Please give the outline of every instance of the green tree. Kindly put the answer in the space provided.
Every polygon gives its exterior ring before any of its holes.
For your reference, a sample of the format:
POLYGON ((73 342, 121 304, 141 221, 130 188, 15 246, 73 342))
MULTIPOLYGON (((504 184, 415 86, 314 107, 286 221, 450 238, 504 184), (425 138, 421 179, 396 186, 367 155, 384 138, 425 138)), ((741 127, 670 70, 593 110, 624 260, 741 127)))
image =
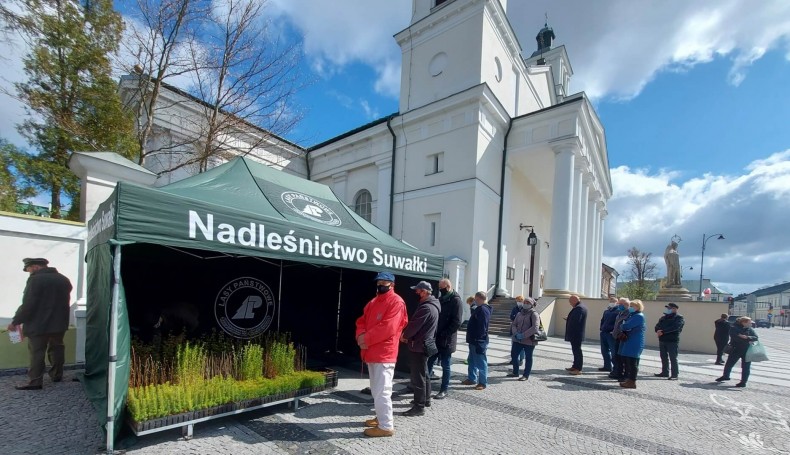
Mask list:
POLYGON ((22 154, 14 145, 9 143, 5 139, 0 139, 0 210, 4 211, 15 212, 17 209, 17 205, 21 200, 34 194, 32 189, 22 184, 18 179, 15 173, 14 159, 22 154))
POLYGON ((17 96, 25 105, 30 116, 17 127, 37 151, 16 163, 19 172, 32 186, 51 195, 52 218, 61 218, 61 200, 64 195, 78 201, 79 193, 78 179, 67 167, 73 151, 113 151, 129 158, 134 158, 135 143, 132 117, 122 109, 115 82, 111 76, 111 56, 117 52, 123 26, 120 15, 113 10, 112 0, 23 0, 24 11, 19 20, 31 50, 24 60, 24 69, 28 78, 26 82, 16 84, 17 96))
POLYGON ((632 300, 634 299, 647 300, 654 300, 656 296, 656 292, 652 288, 649 282, 628 281, 620 284, 617 291, 619 296, 628 298, 632 300))

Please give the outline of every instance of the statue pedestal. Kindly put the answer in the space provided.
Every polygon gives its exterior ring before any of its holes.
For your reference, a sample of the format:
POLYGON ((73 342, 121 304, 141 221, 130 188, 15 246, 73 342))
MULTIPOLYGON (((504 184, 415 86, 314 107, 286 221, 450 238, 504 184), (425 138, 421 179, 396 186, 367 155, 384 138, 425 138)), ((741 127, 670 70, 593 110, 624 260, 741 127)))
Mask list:
POLYGON ((661 301, 690 301, 694 299, 689 292, 689 290, 683 287, 678 285, 679 286, 669 286, 667 287, 661 286, 657 295, 656 300, 661 301))

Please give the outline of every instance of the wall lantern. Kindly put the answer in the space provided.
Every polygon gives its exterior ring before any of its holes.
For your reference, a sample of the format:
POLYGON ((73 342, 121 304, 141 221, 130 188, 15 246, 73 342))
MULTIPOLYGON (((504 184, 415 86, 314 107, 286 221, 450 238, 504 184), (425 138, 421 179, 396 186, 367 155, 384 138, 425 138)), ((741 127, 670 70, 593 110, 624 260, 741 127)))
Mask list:
POLYGON ((520 224, 518 229, 529 229, 530 233, 527 240, 527 244, 530 246, 534 246, 537 245, 538 241, 536 234, 534 232, 534 226, 532 226, 520 224))

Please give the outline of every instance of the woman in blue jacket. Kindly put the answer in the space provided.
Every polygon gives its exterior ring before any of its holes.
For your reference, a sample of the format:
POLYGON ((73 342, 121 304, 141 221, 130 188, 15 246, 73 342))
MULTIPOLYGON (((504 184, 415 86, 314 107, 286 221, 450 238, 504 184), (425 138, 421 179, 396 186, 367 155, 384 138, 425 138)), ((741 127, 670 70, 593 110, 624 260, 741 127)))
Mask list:
POLYGON ((747 317, 742 317, 737 319, 735 325, 731 328, 729 333, 732 350, 728 356, 724 369, 723 375, 715 380, 719 382, 730 380, 730 374, 732 369, 739 359, 741 360, 741 380, 735 387, 745 387, 750 374, 750 368, 751 362, 746 361, 745 356, 751 342, 759 340, 756 332, 751 328, 752 324, 751 318, 747 317))
POLYGON ((622 323, 621 328, 623 335, 627 336, 626 340, 621 340, 618 354, 622 357, 625 364, 626 380, 620 383, 620 387, 634 389, 636 386, 636 381, 640 357, 645 345, 645 338, 646 320, 643 312, 644 306, 641 300, 636 299, 630 302, 629 312, 630 316, 622 323))

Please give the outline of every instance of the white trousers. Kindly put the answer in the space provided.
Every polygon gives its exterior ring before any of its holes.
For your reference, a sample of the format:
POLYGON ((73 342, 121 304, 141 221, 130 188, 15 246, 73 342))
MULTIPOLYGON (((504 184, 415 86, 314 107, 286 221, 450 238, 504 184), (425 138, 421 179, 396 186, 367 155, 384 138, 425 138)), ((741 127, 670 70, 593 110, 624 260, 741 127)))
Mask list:
POLYGON ((372 396, 374 400, 374 406, 379 428, 386 430, 394 430, 393 417, 393 410, 391 396, 392 392, 395 363, 367 363, 368 367, 370 379, 370 387, 372 396))

